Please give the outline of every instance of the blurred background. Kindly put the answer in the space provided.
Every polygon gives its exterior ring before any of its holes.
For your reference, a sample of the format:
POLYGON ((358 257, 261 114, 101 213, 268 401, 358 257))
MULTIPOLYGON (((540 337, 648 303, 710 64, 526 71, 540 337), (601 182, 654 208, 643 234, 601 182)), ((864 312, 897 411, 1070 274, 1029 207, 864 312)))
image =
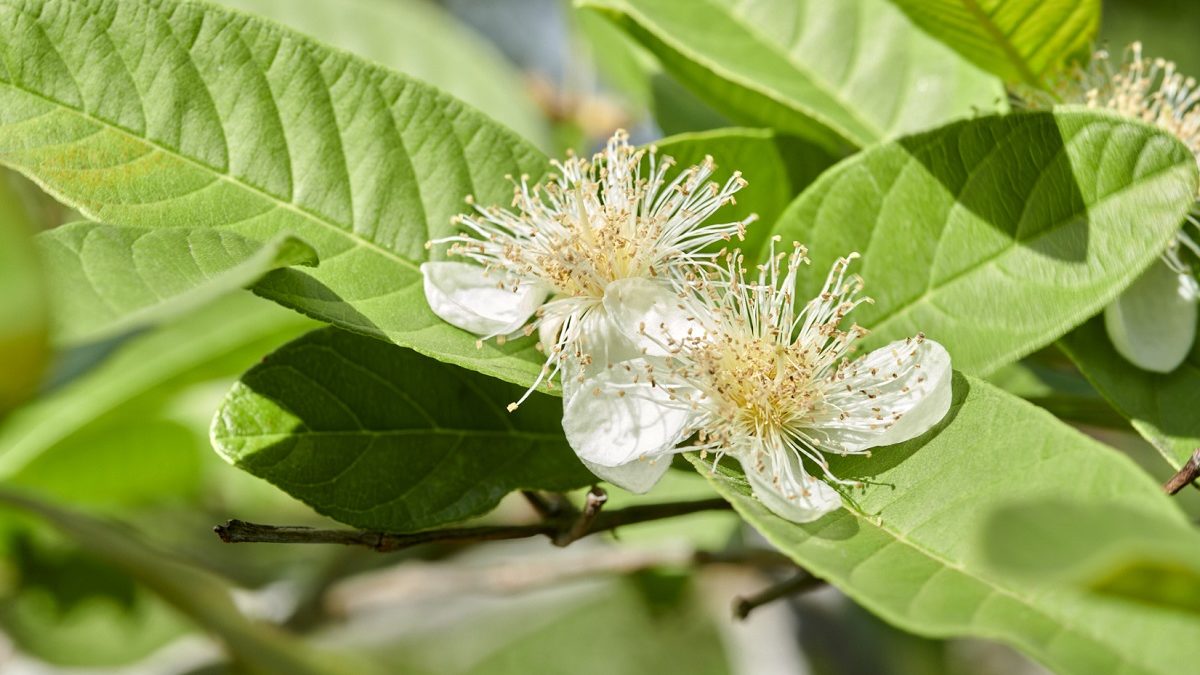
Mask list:
MULTIPOLYGON (((214 634, 245 653, 289 654, 291 669, 355 672, 330 655, 351 654, 396 673, 849 674, 1015 674, 1044 672, 1008 648, 978 640, 931 641, 894 630, 828 587, 759 608, 743 621, 733 619, 733 599, 757 593, 790 573, 773 559, 726 560, 723 551, 767 548, 729 514, 707 514, 622 529, 617 537, 593 537, 562 551, 538 540, 468 546, 432 546, 389 555, 337 547, 220 544, 211 527, 233 517, 268 523, 333 525, 269 485, 224 464, 208 447, 209 418, 235 377, 273 349, 315 327, 308 320, 245 293, 221 300, 166 327, 43 359, 48 343, 36 328, 50 309, 36 289, 13 281, 36 262, 24 242, 0 242, 0 288, 13 289, 0 308, 0 357, 6 360, 0 406, 33 392, 33 399, 0 419, 0 480, 41 496, 46 502, 125 523, 68 537, 19 511, 0 509, 0 673, 18 675, 61 673, 223 673, 230 667, 214 634)), ((443 88, 512 127, 554 156, 570 148, 588 153, 617 127, 629 128, 637 142, 727 124, 662 71, 655 61, 597 15, 578 12, 562 0, 228 0, 228 6, 258 13, 443 88)), ((1056 352, 1047 351, 995 376, 996 382, 1082 424, 1086 430, 1129 452, 1157 476, 1167 471, 1056 352)), ((1108 0, 1102 38, 1114 51, 1139 38, 1152 53, 1175 59, 1184 72, 1200 73, 1200 4, 1190 0, 1108 0)), ((56 226, 76 217, 24 179, 0 175, 0 217, 26 223, 31 232, 56 226)), ((655 501, 707 495, 703 479, 680 470, 653 493, 655 501)), ((504 503, 487 521, 509 523, 534 520, 530 507, 518 497, 504 503)), ((611 500, 617 506, 639 501, 614 489, 611 500)))

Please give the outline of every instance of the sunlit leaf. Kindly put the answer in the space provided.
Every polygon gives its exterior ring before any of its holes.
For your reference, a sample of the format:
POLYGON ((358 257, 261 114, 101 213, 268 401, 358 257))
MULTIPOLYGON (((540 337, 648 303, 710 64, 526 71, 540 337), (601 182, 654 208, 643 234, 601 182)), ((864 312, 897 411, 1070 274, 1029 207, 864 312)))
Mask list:
POLYGON ((512 196, 508 175, 541 175, 550 167, 535 147, 473 109, 429 86, 260 20, 203 3, 160 0, 6 0, 0 3, 0 48, 9 67, 0 70, 0 161, 26 173, 97 222, 146 227, 220 228, 263 243, 286 232, 312 245, 323 264, 311 270, 286 270, 257 285, 260 294, 318 318, 505 379, 530 383, 540 368, 530 342, 476 349, 476 337, 442 323, 426 306, 417 265, 427 257, 426 241, 451 231, 450 217, 464 209, 463 198, 471 193, 482 203, 506 203, 512 196))
POLYGON ((45 232, 36 241, 47 273, 57 341, 68 346, 104 339, 188 313, 221 296, 254 283, 269 271, 295 265, 311 265, 317 261, 311 248, 294 237, 283 235, 261 244, 221 230, 180 228, 158 229, 113 226, 81 221, 45 232))
POLYGON ((1200 614, 1200 535, 1190 525, 1164 520, 1138 510, 1107 505, 1099 508, 1060 499, 1045 499, 1001 508, 990 518, 985 537, 987 557, 998 568, 1018 575, 1031 586, 1072 585, 1162 609, 1200 614))
POLYGON ((504 56, 485 39, 428 0, 219 0, 222 4, 280 22, 317 39, 438 87, 478 109, 544 148, 550 142, 546 123, 528 95, 520 72, 508 64, 504 56))
POLYGON ((585 0, 582 4, 611 16, 659 58, 665 68, 719 111, 735 121, 808 137, 833 149, 865 146, 889 137, 926 128, 1003 105, 1003 92, 998 81, 971 65, 948 48, 922 33, 900 12, 883 0, 800 1, 790 0, 742 0, 730 4, 708 0, 585 0))
POLYGON ((783 552, 882 618, 906 630, 929 636, 973 635, 1008 642, 1061 674, 1170 673, 1190 657, 1190 645, 1200 638, 1200 622, 1183 622, 1169 615, 1114 604, 1062 585, 1034 589, 1019 579, 994 570, 984 559, 985 525, 992 509, 1018 500, 1048 497, 1077 500, 1091 509, 1131 508, 1168 526, 1187 527, 1186 517, 1133 462, 1054 419, 1051 415, 975 379, 960 376, 955 379, 954 402, 947 419, 940 428, 905 444, 876 450, 872 457, 833 458, 832 469, 840 478, 865 481, 864 490, 845 489, 847 507, 810 524, 799 525, 777 518, 752 497, 741 472, 723 468, 709 475, 710 461, 693 460, 743 517, 783 552))
POLYGON ((1008 81, 1040 86, 1050 70, 1068 58, 1090 48, 1100 25, 1101 0, 890 0, 930 35, 942 41, 976 64, 1008 81))
POLYGON ((880 345, 922 332, 946 345, 958 370, 982 375, 1045 346, 1102 309, 1160 255, 1193 202, 1197 180, 1195 160, 1187 148, 1155 128, 1101 113, 1068 110, 978 118, 877 146, 844 161, 826 173, 797 199, 774 228, 786 243, 794 240, 808 245, 813 269, 801 282, 801 298, 817 294, 834 259, 855 251, 863 256, 855 267, 875 303, 855 310, 854 320, 872 331, 867 344, 880 345))

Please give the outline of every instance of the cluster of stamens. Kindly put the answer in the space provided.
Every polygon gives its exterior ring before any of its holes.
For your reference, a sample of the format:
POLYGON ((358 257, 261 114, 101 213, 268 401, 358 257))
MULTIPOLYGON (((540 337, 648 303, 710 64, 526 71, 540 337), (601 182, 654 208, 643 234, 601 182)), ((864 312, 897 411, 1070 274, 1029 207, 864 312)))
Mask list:
POLYGON ((556 171, 545 185, 531 184, 529 175, 514 181, 513 209, 479 206, 467 197, 475 212, 453 218, 461 233, 428 242, 427 247, 449 243, 448 254, 476 261, 496 278, 497 287, 516 289, 520 284, 537 283, 553 290, 552 298, 538 310, 534 320, 523 329, 528 336, 542 324, 555 327, 553 343, 537 345, 548 357, 536 384, 554 377, 567 357, 584 366, 592 360, 584 327, 588 315, 601 307, 607 285, 614 281, 638 277, 663 280, 696 279, 712 271, 719 252, 710 250, 716 243, 744 238, 745 228, 756 216, 729 223, 705 223, 720 207, 735 203, 735 194, 747 184, 738 171, 722 184, 709 180, 716 167, 711 157, 669 178, 674 159, 658 155, 657 148, 637 149, 629 145, 627 133, 618 130, 604 150, 589 160, 569 154, 567 161, 553 161, 556 171))
POLYGON ((669 335, 663 326, 641 328, 642 333, 672 354, 664 366, 673 377, 656 377, 654 365, 648 365, 634 378, 670 389, 656 381, 685 382, 690 386, 669 391, 671 401, 698 413, 696 445, 702 456, 738 453, 741 461, 751 460, 759 470, 767 470, 784 492, 807 483, 793 474, 804 459, 821 468, 826 478, 840 484, 853 484, 831 474, 825 453, 870 455, 868 450, 848 450, 830 442, 822 428, 861 426, 870 431, 885 430, 901 418, 900 412, 885 411, 878 401, 878 383, 899 378, 903 368, 921 367, 912 361, 924 336, 917 335, 886 361, 873 352, 871 361, 848 359, 867 330, 856 324, 842 326, 855 307, 872 300, 859 295, 863 288, 862 279, 847 272, 856 253, 835 262, 818 297, 799 305, 794 291, 799 267, 809 262, 805 248, 795 243, 792 253, 776 252, 772 241, 770 262, 758 267, 757 279, 748 279, 741 252, 729 253, 724 282, 692 284, 680 295, 681 306, 697 319, 684 335, 669 335))

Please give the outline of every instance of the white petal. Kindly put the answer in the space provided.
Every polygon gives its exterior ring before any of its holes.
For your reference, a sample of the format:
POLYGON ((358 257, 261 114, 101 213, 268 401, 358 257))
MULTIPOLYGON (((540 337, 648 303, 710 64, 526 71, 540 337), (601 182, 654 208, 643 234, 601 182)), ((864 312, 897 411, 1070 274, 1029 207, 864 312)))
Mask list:
POLYGON ((682 300, 668 282, 641 278, 631 278, 612 282, 605 287, 604 305, 614 323, 643 352, 652 356, 669 356, 666 345, 681 342, 689 337, 696 338, 703 334, 703 329, 686 310, 680 307, 682 300), (644 325, 645 333, 640 330, 644 325))
POLYGON ((752 457, 746 457, 741 463, 755 495, 767 508, 780 517, 796 523, 810 522, 841 507, 842 503, 839 494, 822 481, 805 473, 797 456, 785 450, 775 453, 776 461, 788 462, 789 472, 784 472, 770 461, 757 461, 752 457))
POLYGON ((651 459, 672 453, 687 434, 692 415, 688 408, 670 400, 665 388, 649 385, 644 375, 645 361, 638 359, 615 367, 586 380, 564 407, 563 426, 568 442, 582 460, 607 467, 616 467, 645 458, 651 459))
POLYGON ((656 458, 636 461, 615 467, 608 467, 583 460, 584 465, 594 474, 601 479, 635 494, 643 494, 647 492, 654 486, 670 467, 671 461, 670 455, 656 458))
POLYGON ((434 313, 448 323, 478 335, 507 335, 520 329, 530 318, 548 295, 546 288, 539 284, 519 284, 517 291, 497 287, 499 279, 496 275, 488 276, 481 266, 458 262, 427 262, 420 266, 424 281, 424 289, 427 300, 434 313))
POLYGON ((577 327, 578 343, 577 347, 590 357, 590 363, 581 368, 574 358, 567 358, 563 363, 561 378, 564 401, 564 407, 568 405, 585 380, 595 377, 608 370, 611 366, 640 357, 640 351, 616 326, 602 306, 588 312, 579 322, 577 327))
POLYGON ((1197 313, 1193 282, 1190 277, 1171 271, 1163 262, 1156 262, 1116 300, 1106 308, 1104 315, 1107 331, 1116 350, 1129 361, 1142 369, 1162 373, 1172 372, 1184 361, 1191 349, 1196 335, 1197 313))
POLYGON ((940 344, 931 340, 918 341, 914 339, 895 342, 867 354, 846 379, 835 382, 826 396, 831 419, 810 432, 829 452, 852 451, 900 443, 923 434, 944 418, 951 404, 953 370, 949 354, 940 344), (846 413, 843 420, 838 413, 846 413))

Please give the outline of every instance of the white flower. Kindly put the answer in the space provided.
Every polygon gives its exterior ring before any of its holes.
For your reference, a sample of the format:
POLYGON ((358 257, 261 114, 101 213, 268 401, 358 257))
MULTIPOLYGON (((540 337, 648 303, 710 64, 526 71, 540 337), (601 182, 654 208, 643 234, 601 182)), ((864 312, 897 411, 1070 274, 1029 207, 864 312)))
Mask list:
POLYGON ((922 434, 944 417, 950 407, 952 371, 948 354, 940 345, 920 335, 888 345, 853 361, 846 359, 865 330, 856 325, 840 328, 847 314, 866 299, 858 297, 862 280, 845 276, 851 258, 840 259, 831 270, 821 294, 799 308, 794 295, 797 268, 808 259, 799 245, 789 257, 781 252, 761 267, 757 282, 747 282, 739 254, 730 255, 728 279, 723 283, 691 284, 682 290, 678 301, 692 319, 687 323, 636 326, 646 355, 607 369, 589 380, 564 411, 564 427, 569 441, 582 458, 603 466, 623 466, 633 462, 665 464, 670 453, 692 450, 738 459, 757 497, 778 516, 797 522, 808 522, 841 506, 840 495, 825 482, 849 485, 832 475, 826 455, 870 455, 870 448, 898 443, 922 434), (824 482, 811 475, 807 466, 818 469, 824 482), (694 445, 679 445, 694 434, 694 445))
MULTIPOLYGON (((537 332, 547 359, 540 375, 525 397, 544 380, 562 379, 565 405, 569 404, 577 383, 612 363, 640 355, 611 319, 612 311, 641 320, 671 314, 674 303, 673 284, 709 274, 719 253, 711 246, 744 235, 745 226, 755 218, 720 224, 704 223, 722 206, 734 202, 734 194, 747 184, 736 171, 724 185, 708 181, 715 168, 712 158, 668 178, 673 159, 658 156, 656 149, 638 150, 629 145, 626 133, 618 131, 591 161, 571 156, 564 162, 553 162, 557 172, 543 188, 523 176, 514 188, 513 210, 476 206, 472 214, 455 217, 464 233, 430 242, 430 246, 449 243, 449 254, 471 262, 432 261, 422 265, 426 297, 433 311, 445 321, 487 339, 537 332)), ((633 473, 597 468, 602 477, 631 489, 648 488, 646 473, 635 467, 633 473)))
MULTIPOLYGON (((1141 43, 1133 43, 1125 62, 1116 68, 1106 50, 1096 51, 1088 68, 1077 68, 1053 86, 1052 93, 1030 93, 1025 102, 1029 108, 1048 108, 1058 103, 1075 104, 1106 110, 1153 125, 1173 135, 1189 148, 1200 165, 1200 91, 1195 80, 1178 72, 1174 63, 1161 58, 1151 59, 1143 56, 1141 43)), ((1177 235, 1162 256, 1162 264, 1151 267, 1115 302, 1105 309, 1105 322, 1110 338, 1119 353, 1138 367, 1155 372, 1171 372, 1181 364, 1190 351, 1196 335, 1200 289, 1193 267, 1200 257, 1200 248, 1185 227, 1177 235)), ((1195 215, 1189 215, 1186 223, 1200 229, 1195 215)))

